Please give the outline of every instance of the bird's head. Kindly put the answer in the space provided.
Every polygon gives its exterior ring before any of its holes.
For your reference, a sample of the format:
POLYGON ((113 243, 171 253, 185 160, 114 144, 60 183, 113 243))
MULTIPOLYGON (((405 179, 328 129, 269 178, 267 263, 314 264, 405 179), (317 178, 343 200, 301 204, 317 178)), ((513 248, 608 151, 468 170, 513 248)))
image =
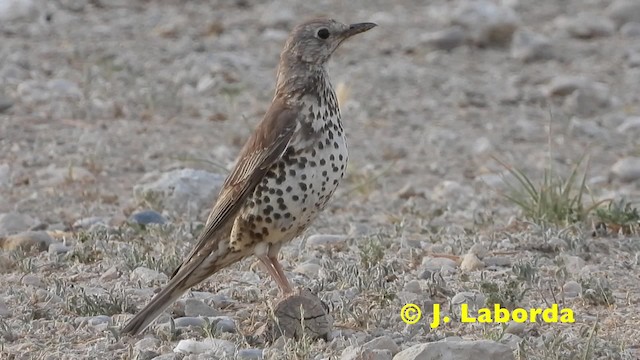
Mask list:
POLYGON ((281 56, 283 59, 296 61, 312 65, 324 65, 329 59, 331 55, 343 41, 355 35, 371 29, 377 25, 373 23, 358 23, 349 25, 343 24, 332 19, 317 19, 308 21, 297 26, 291 33, 287 41, 281 56))

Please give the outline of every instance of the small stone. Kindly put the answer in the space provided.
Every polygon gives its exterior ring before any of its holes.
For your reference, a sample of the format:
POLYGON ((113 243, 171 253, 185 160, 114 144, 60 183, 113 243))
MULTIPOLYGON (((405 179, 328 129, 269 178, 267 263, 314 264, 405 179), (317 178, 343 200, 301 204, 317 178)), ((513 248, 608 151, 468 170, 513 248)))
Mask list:
POLYGON ((154 350, 158 348, 160 345, 160 340, 153 337, 146 337, 134 343, 134 349, 140 351, 154 350))
POLYGON ((529 30, 521 29, 515 32, 511 45, 511 57, 526 63, 530 62, 546 60, 553 58, 555 54, 552 44, 549 38, 541 34, 536 33, 529 30))
POLYGON ((616 129, 616 131, 623 134, 628 132, 631 131, 636 131, 640 132, 640 116, 633 116, 635 117, 630 117, 625 119, 616 129))
POLYGON ((299 264, 293 271, 293 272, 304 275, 309 278, 312 279, 317 278, 322 268, 320 265, 313 263, 307 262, 305 263, 299 264))
POLYGON ((107 270, 100 276, 100 280, 103 281, 108 281, 117 279, 120 275, 118 269, 114 266, 107 270))
POLYGON ((511 258, 504 256, 491 256, 483 259, 483 263, 484 262, 486 266, 509 267, 512 266, 512 262, 511 258))
MULTIPOLYGON (((176 328, 198 327, 203 328, 206 324, 205 319, 202 317, 194 317, 184 316, 186 317, 181 317, 174 319, 174 324, 176 328)), ((167 328, 170 324, 171 323, 165 323, 161 325, 163 326, 167 326, 167 328)))
POLYGON ((150 202, 155 206, 169 211, 181 214, 197 214, 202 208, 209 208, 214 199, 218 194, 225 179, 223 175, 208 172, 203 170, 187 169, 179 169, 161 174, 155 180, 150 181, 154 174, 147 175, 141 180, 141 184, 135 185, 133 190, 136 201, 141 202, 150 202))
POLYGON ((610 172, 612 176, 623 182, 630 182, 637 181, 640 177, 640 157, 627 157, 619 160, 612 165, 610 172))
POLYGON ((620 34, 624 36, 624 37, 633 38, 640 37, 640 22, 627 22, 627 23, 623 25, 620 29, 620 34))
POLYGON ((230 341, 218 339, 207 338, 201 341, 186 339, 188 340, 181 340, 173 350, 175 353, 194 354, 199 354, 206 353, 211 356, 224 357, 224 356, 231 357, 234 355, 236 349, 234 344, 230 341))
POLYGON ((0 164, 0 188, 9 186, 11 181, 10 167, 9 164, 3 163, 4 164, 0 164))
POLYGON ((453 296, 450 301, 451 302, 451 306, 456 314, 460 315, 461 311, 461 305, 466 303, 469 307, 469 311, 476 311, 479 309, 484 307, 486 298, 484 294, 477 292, 471 292, 468 291, 464 292, 460 292, 453 296))
POLYGON ((568 255, 564 255, 562 259, 564 266, 569 273, 570 274, 579 274, 586 264, 585 260, 577 256, 568 255))
POLYGON ((87 320, 87 324, 90 326, 97 327, 101 325, 108 325, 111 323, 111 319, 109 316, 103 315, 100 315, 91 317, 87 320))
POLYGON ((482 259, 486 257, 488 253, 487 248, 486 250, 485 246, 480 243, 476 243, 469 249, 468 253, 476 255, 479 259, 482 259))
POLYGON ((12 313, 8 308, 5 302, 1 300, 0 301, 0 317, 6 318, 11 316, 12 314, 12 313))
POLYGON ((574 17, 569 17, 561 16, 555 19, 555 23, 557 27, 565 31, 572 37, 582 39, 589 39, 599 37, 604 37, 611 36, 615 30, 615 24, 607 18, 595 14, 585 13, 581 13, 574 17))
POLYGON ((491 141, 491 140, 486 137, 480 137, 476 139, 475 139, 472 145, 471 144, 471 149, 474 154, 479 155, 485 154, 493 149, 493 145, 491 141))
POLYGON ((407 199, 418 196, 420 197, 424 196, 424 192, 416 191, 415 189, 411 183, 407 183, 404 187, 397 192, 396 192, 395 196, 402 199, 407 199))
POLYGON ((6 237, 3 242, 1 238, 0 239, 3 250, 10 251, 20 249, 24 250, 35 249, 39 251, 46 251, 53 240, 47 232, 43 231, 28 231, 6 237))
POLYGON ((371 360, 393 360, 393 355, 389 350, 385 349, 368 349, 361 346, 349 346, 344 349, 341 355, 340 360, 364 360, 362 359, 371 360))
POLYGON ((605 111, 609 108, 611 103, 610 90, 608 86, 598 83, 591 83, 587 86, 581 87, 577 89, 565 99, 564 106, 567 113, 583 117, 589 117, 605 111))
POLYGON ((237 331, 235 322, 232 318, 225 316, 218 316, 216 317, 209 317, 209 321, 213 323, 216 331, 226 333, 235 333, 237 331))
POLYGON ((26 20, 34 20, 38 15, 40 6, 35 0, 2 0, 0 3, 0 22, 9 22, 23 19, 26 20))
POLYGON ((505 333, 499 341, 500 343, 510 347, 512 351, 516 351, 519 347, 522 342, 522 338, 517 335, 509 333, 505 333))
POLYGON ((342 243, 346 240, 346 236, 342 235, 334 235, 316 234, 310 236, 306 239, 306 243, 308 247, 314 248, 318 248, 322 247, 331 246, 342 243))
POLYGON ((238 351, 237 355, 237 359, 242 360, 261 360, 264 358, 263 351, 262 349, 242 349, 238 351))
POLYGON ((381 336, 374 339, 364 344, 362 347, 366 349, 375 350, 388 350, 393 356, 400 351, 400 348, 392 338, 386 335, 385 336, 381 336))
POLYGON ((504 333, 508 333, 516 335, 522 335, 524 332, 526 328, 526 324, 520 322, 510 321, 507 326, 504 333))
POLYGON ((486 340, 478 340, 476 341, 442 341, 426 343, 415 345, 398 353, 392 360, 433 360, 456 359, 493 360, 497 359, 506 360, 513 360, 514 356, 511 348, 507 346, 494 341, 486 340))
POLYGON ((590 80, 582 76, 560 75, 554 77, 548 85, 545 91, 548 97, 558 96, 563 97, 569 95, 578 89, 588 86, 590 80))
POLYGON ((425 257, 422 262, 422 267, 430 271, 440 271, 445 268, 449 268, 449 269, 453 270, 457 267, 457 263, 453 260, 447 258, 441 257, 431 258, 433 257, 425 257))
POLYGON ((454 26, 435 32, 422 34, 419 41, 427 46, 437 49, 448 51, 464 44, 467 39, 467 35, 463 28, 459 26, 454 26))
POLYGON ((465 272, 470 272, 482 269, 486 266, 485 265, 476 255, 472 253, 467 253, 464 257, 462 262, 460 266, 461 270, 465 272))
POLYGON ((185 306, 184 310, 185 316, 189 317, 202 316, 208 317, 209 316, 216 316, 220 315, 219 312, 203 302, 203 301, 196 299, 187 299, 185 302, 185 306))
POLYGON ((616 0, 609 5, 605 11, 609 18, 615 22, 618 28, 629 22, 636 22, 640 23, 640 3, 636 0, 616 0))
POLYGON ((66 79, 52 79, 47 82, 47 86, 50 91, 54 96, 59 97, 64 97, 76 100, 83 98, 82 92, 78 86, 73 82, 66 79))
POLYGON ((165 224, 167 221, 162 215, 157 212, 153 210, 146 210, 144 211, 136 212, 130 216, 129 221, 140 225, 159 224, 165 224))
POLYGON ((582 291, 582 290, 581 284, 575 281, 568 281, 564 284, 563 288, 563 292, 565 296, 570 298, 574 297, 578 297, 582 291))
POLYGON ((88 229, 95 225, 100 225, 107 226, 107 225, 109 221, 107 218, 95 216, 93 217, 82 218, 75 221, 71 226, 75 229, 88 229))
POLYGON ((422 288, 419 281, 417 280, 412 280, 408 282, 407 282, 404 287, 404 291, 409 292, 416 294, 422 294, 422 288))
POLYGON ((72 250, 72 247, 67 246, 63 243, 52 243, 49 245, 48 252, 51 254, 64 254, 72 250))
POLYGON ((0 237, 28 230, 34 225, 35 221, 34 219, 27 215, 14 212, 9 212, 11 213, 0 214, 0 237))
POLYGON ((483 46, 503 46, 509 44, 513 34, 520 22, 520 20, 516 13, 510 8, 504 6, 500 6, 492 2, 485 0, 480 0, 471 2, 464 2, 454 10, 451 19, 451 24, 460 26, 465 29, 475 44, 483 46))
POLYGON ((22 277, 21 281, 23 285, 28 286, 39 287, 43 287, 43 283, 41 279, 38 276, 30 274, 27 274, 22 277))
POLYGON ((134 282, 139 282, 144 285, 149 286, 159 283, 165 283, 168 279, 167 275, 151 269, 144 267, 138 267, 131 272, 130 276, 130 280, 134 282))
POLYGON ((0 113, 3 113, 10 109, 12 106, 13 108, 14 103, 12 100, 4 96, 0 95, 0 113))

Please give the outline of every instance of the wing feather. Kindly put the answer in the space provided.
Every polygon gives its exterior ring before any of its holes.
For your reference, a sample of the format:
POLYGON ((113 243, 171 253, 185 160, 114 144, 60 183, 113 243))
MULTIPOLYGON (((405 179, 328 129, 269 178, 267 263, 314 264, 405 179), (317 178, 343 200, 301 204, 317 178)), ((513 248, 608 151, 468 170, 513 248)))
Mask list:
MULTIPOLYGON (((269 169, 280 159, 294 135, 297 125, 298 109, 291 108, 281 99, 276 98, 262 121, 251 136, 241 151, 236 164, 224 183, 197 244, 183 263, 174 272, 173 277, 186 268, 193 269, 202 263, 206 257, 197 255, 217 246, 213 242, 227 240, 215 235, 219 231, 228 227, 228 222, 233 220, 247 198, 255 189, 269 169)), ((184 273, 191 273, 187 269, 184 273)))

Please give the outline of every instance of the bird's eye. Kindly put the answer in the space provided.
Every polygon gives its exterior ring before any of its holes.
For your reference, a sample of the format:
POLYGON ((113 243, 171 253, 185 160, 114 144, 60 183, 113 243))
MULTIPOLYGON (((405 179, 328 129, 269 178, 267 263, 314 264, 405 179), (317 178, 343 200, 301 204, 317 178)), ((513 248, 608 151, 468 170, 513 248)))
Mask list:
POLYGON ((325 39, 327 39, 330 35, 330 33, 328 29, 326 28, 320 28, 317 33, 317 37, 324 40, 325 39))

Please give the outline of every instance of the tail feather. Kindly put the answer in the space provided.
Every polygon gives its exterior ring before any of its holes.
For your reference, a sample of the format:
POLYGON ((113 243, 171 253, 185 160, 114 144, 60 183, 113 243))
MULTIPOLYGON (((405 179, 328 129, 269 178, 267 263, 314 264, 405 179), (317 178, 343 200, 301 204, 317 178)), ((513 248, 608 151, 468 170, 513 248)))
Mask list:
POLYGON ((143 331, 169 306, 183 295, 187 291, 192 287, 202 282, 221 269, 239 260, 247 254, 232 253, 227 246, 220 246, 217 250, 216 254, 210 254, 199 261, 194 261, 197 259, 190 259, 181 265, 164 289, 154 296, 152 300, 121 329, 121 333, 135 335, 143 331))
POLYGON ((147 306, 137 314, 122 328, 121 333, 135 335, 145 330, 157 317, 161 315, 164 310, 183 295, 189 288, 180 288, 174 285, 173 287, 168 286, 155 296, 147 306))

